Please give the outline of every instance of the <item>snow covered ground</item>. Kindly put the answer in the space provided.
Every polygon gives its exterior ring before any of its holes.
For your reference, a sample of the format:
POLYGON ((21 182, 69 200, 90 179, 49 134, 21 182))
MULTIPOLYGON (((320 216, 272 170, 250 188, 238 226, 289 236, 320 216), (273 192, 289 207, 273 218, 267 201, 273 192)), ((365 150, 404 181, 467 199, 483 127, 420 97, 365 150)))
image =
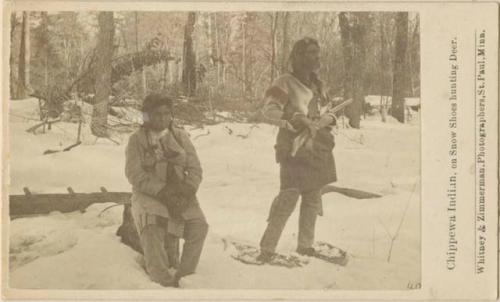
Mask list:
MULTIPOLYGON (((347 251, 351 258, 348 266, 342 267, 314 259, 305 267, 291 269, 278 267, 245 265, 232 259, 229 248, 224 245, 223 238, 234 238, 257 245, 265 226, 270 203, 279 189, 278 168, 274 161, 273 146, 277 129, 264 123, 253 128, 248 124, 227 123, 189 131, 197 149, 204 169, 204 180, 199 192, 199 199, 211 227, 197 273, 184 279, 181 286, 188 288, 273 289, 406 289, 409 283, 420 282, 420 123, 417 115, 409 124, 400 124, 391 119, 384 124, 375 116, 362 121, 362 129, 337 129, 335 153, 339 180, 335 185, 359 189, 384 195, 376 199, 353 199, 337 193, 323 195, 324 215, 317 220, 316 240, 327 241, 347 251), (390 261, 387 260, 391 244, 391 237, 401 226, 393 243, 390 261)), ((85 213, 77 212, 16 219, 10 222, 10 288, 87 289, 157 289, 162 287, 150 281, 141 266, 141 256, 121 243, 115 232, 121 222, 122 205, 101 211, 112 204, 97 204, 89 207, 85 213)), ((77 192, 97 192, 102 185, 110 191, 131 191, 124 174, 124 152, 126 136, 120 146, 106 140, 96 140, 84 129, 83 144, 68 152, 41 155, 46 149, 58 149, 74 143, 77 125, 59 122, 47 133, 34 135, 24 131, 36 122, 36 100, 10 102, 10 194, 21 194, 23 187, 28 186, 33 193, 64 192, 69 185, 77 192)), ((295 250, 298 216, 297 210, 289 220, 278 247, 279 252, 289 253, 295 250)))

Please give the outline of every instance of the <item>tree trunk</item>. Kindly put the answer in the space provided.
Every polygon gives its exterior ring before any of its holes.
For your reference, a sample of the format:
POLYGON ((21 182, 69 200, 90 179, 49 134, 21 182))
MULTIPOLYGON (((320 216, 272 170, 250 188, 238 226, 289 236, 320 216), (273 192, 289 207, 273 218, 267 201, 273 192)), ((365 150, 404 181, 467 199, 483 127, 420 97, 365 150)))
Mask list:
POLYGON ((224 83, 223 74, 224 63, 223 58, 220 40, 220 36, 218 26, 217 17, 217 13, 214 13, 213 18, 214 16, 214 21, 213 25, 214 29, 214 38, 215 48, 217 55, 216 60, 217 58, 217 84, 219 85, 224 83))
POLYGON ((408 66, 407 68, 408 72, 406 75, 407 79, 406 84, 408 85, 407 90, 406 90, 408 94, 407 96, 413 96, 414 87, 413 86, 413 68, 412 47, 413 45, 412 40, 412 36, 409 35, 413 32, 411 32, 410 27, 410 22, 408 21, 407 41, 408 41, 407 49, 406 54, 406 63, 408 66))
POLYGON ((414 87, 413 84, 413 74, 412 76, 413 68, 413 64, 411 55, 409 49, 406 54, 406 60, 408 67, 408 74, 405 76, 409 79, 405 82, 408 84, 408 90, 407 88, 408 94, 408 96, 413 96, 414 87))
MULTIPOLYGON (((137 75, 136 81, 138 81, 135 83, 140 83, 139 86, 139 94, 142 98, 143 100, 146 96, 147 90, 146 84, 147 85, 145 78, 145 73, 144 66, 137 75)), ((138 12, 134 12, 134 17, 135 41, 135 45, 136 51, 138 54, 139 50, 139 32, 138 34, 139 19, 138 12)))
POLYGON ((9 75, 10 81, 9 85, 10 91, 10 98, 13 99, 17 98, 16 83, 14 68, 14 63, 15 61, 14 56, 15 56, 13 44, 15 36, 15 31, 17 23, 16 17, 17 17, 15 12, 14 12, 12 13, 11 14, 11 20, 10 39, 11 43, 10 52, 9 62, 10 70, 10 77, 9 75))
POLYGON ((25 83, 24 85, 27 91, 26 90, 27 94, 31 88, 30 74, 31 48, 30 43, 31 39, 30 37, 31 33, 29 24, 30 20, 29 12, 26 12, 26 23, 24 24, 25 28, 24 30, 25 32, 25 83))
POLYGON ((339 22, 341 33, 341 39, 343 48, 344 68, 344 99, 353 99, 353 103, 347 107, 345 113, 349 120, 349 125, 354 128, 360 128, 360 119, 362 112, 362 104, 364 103, 363 80, 364 51, 363 47, 363 43, 365 31, 364 25, 361 19, 364 16, 357 16, 352 13, 341 12, 339 15, 339 22))
POLYGON ((271 63, 270 69, 271 67, 270 81, 272 85, 273 82, 275 77, 276 69, 276 54, 277 34, 278 16, 278 12, 273 12, 272 14, 271 27, 271 63))
POLYGON ((413 67, 410 71, 410 76, 412 91, 411 90, 412 96, 419 95, 417 89, 420 85, 419 80, 420 69, 419 64, 419 17, 417 16, 411 40, 411 50, 409 51, 412 62, 413 67))
POLYGON ((352 28, 351 36, 353 40, 353 49, 354 51, 353 56, 355 59, 352 63, 353 70, 352 74, 353 78, 353 97, 354 101, 350 106, 349 111, 351 115, 349 122, 351 127, 359 129, 360 127, 360 118, 364 111, 365 104, 364 77, 366 51, 365 40, 367 26, 366 22, 368 17, 368 13, 353 13, 355 20, 354 25, 352 28))
POLYGON ((193 39, 192 37, 196 20, 196 12, 189 12, 187 18, 184 35, 183 68, 182 81, 185 94, 189 96, 195 95, 196 89, 196 58, 193 47, 193 39))
POLYGON ((70 75, 71 68, 69 44, 69 42, 65 37, 62 42, 63 46, 64 59, 66 68, 64 69, 65 75, 65 79, 64 86, 66 86, 71 82, 70 75))
POLYGON ((398 12, 396 19, 396 30, 395 53, 393 71, 393 89, 392 98, 391 113, 399 122, 404 123, 405 121, 405 102, 404 98, 407 93, 406 88, 408 86, 406 82, 407 78, 408 68, 405 61, 408 41, 408 12, 398 12))
MULTIPOLYGON (((41 12, 41 27, 42 27, 41 31, 45 34, 45 39, 46 37, 47 41, 43 47, 44 51, 44 88, 47 92, 49 85, 49 59, 50 55, 49 50, 49 41, 48 43, 49 38, 48 27, 49 21, 47 12, 41 12)), ((83 59, 83 55, 82 53, 82 57, 83 59)))
POLYGON ((219 49, 221 68, 221 78, 220 76, 221 84, 224 86, 226 82, 227 78, 226 60, 226 56, 229 52, 230 41, 231 31, 231 27, 227 26, 225 29, 223 38, 220 33, 219 33, 218 37, 219 49), (222 38, 224 42, 223 44, 222 42, 222 38))
POLYGON ((386 122, 386 106, 384 98, 385 92, 385 71, 386 65, 384 53, 385 51, 385 36, 384 25, 385 19, 384 21, 384 16, 381 16, 380 21, 380 74, 379 78, 380 88, 380 113, 382 122, 386 122))
POLYGON ((165 60, 162 65, 163 65, 162 73, 161 84, 161 89, 164 90, 166 89, 167 85, 167 79, 169 72, 169 61, 167 60, 165 60))
POLYGON ((146 68, 144 65, 141 70, 141 84, 143 96, 144 99, 147 95, 147 77, 146 68))
POLYGON ((96 54, 97 58, 95 83, 96 95, 91 124, 92 134, 98 137, 106 137, 108 136, 106 131, 109 99, 111 92, 111 79, 112 67, 111 63, 113 54, 114 28, 113 12, 100 12, 98 16, 99 31, 97 38, 96 54))
POLYGON ((249 97, 251 102, 252 100, 253 94, 254 88, 253 90, 254 80, 254 67, 252 61, 253 55, 254 57, 253 49, 252 47, 248 47, 248 52, 246 60, 247 60, 246 67, 247 65, 246 71, 247 75, 246 76, 246 90, 245 94, 248 100, 249 97))
POLYGON ((218 86, 220 83, 220 67, 219 56, 217 36, 217 28, 216 13, 210 13, 208 19, 208 25, 209 49, 209 55, 212 63, 216 69, 216 85, 218 86))
POLYGON ((183 83, 182 82, 183 76, 183 72, 182 72, 184 64, 183 62, 183 58, 182 58, 176 62, 176 70, 177 82, 183 83))
POLYGON ((26 11, 22 13, 22 23, 20 45, 19 57, 18 68, 18 73, 17 90, 16 97, 20 99, 26 98, 29 87, 29 58, 30 54, 29 49, 29 15, 26 11))
POLYGON ((364 72, 365 50, 366 21, 368 18, 368 13, 347 13, 343 12, 339 14, 339 23, 341 30, 341 38, 343 47, 344 67, 344 99, 353 99, 353 102, 346 109, 345 113, 349 120, 349 125, 354 128, 360 128, 360 121, 364 103, 364 72))
MULTIPOLYGON (((74 80, 71 78, 72 60, 72 44, 69 37, 64 36, 62 41, 63 45, 64 60, 67 67, 65 69, 65 81, 64 85, 66 86, 74 80)), ((62 21, 62 25, 66 28, 71 28, 75 25, 76 12, 61 12, 62 21)))
POLYGON ((226 71, 224 58, 221 54, 220 61, 221 59, 220 64, 220 83, 224 85, 226 81, 226 71))
POLYGON ((47 51, 45 54, 44 67, 44 86, 47 91, 49 84, 49 73, 48 68, 49 62, 48 64, 49 59, 49 55, 47 51))
POLYGON ((246 12, 242 22, 242 80, 242 91, 243 99, 246 100, 247 82, 247 58, 246 51, 247 47, 246 43, 247 37, 247 15, 246 12))
POLYGON ((281 64, 281 72, 282 74, 287 72, 288 70, 288 65, 289 45, 289 36, 288 32, 289 20, 289 12, 284 12, 283 15, 283 33, 282 31, 283 37, 282 49, 281 64))
POLYGON ((173 84, 174 83, 176 78, 175 77, 174 69, 177 65, 175 60, 171 61, 168 61, 166 62, 168 66, 168 73, 169 77, 168 82, 169 84, 173 84))
POLYGON ((350 30, 349 21, 346 13, 342 12, 339 15, 339 24, 341 36, 342 47, 344 71, 343 88, 344 89, 343 94, 345 99, 349 99, 352 98, 352 58, 352 46, 350 30))

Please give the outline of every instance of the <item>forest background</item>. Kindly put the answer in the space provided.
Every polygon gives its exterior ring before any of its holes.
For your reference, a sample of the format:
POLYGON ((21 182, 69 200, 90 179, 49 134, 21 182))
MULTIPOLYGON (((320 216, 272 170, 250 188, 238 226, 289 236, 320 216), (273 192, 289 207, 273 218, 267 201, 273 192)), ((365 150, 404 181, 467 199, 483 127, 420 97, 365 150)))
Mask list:
MULTIPOLYGON (((388 112, 401 122, 405 122, 405 98, 418 98, 420 94, 420 35, 418 14, 403 12, 132 12, 51 12, 26 11, 11 13, 10 89, 11 99, 38 98, 41 124, 45 127, 56 119, 82 121, 81 102, 92 105, 91 129, 94 136, 109 138, 116 127, 124 127, 123 123, 111 126, 108 121, 108 115, 123 117, 123 111, 117 107, 139 109, 145 96, 152 92, 165 92, 176 100, 176 117, 182 122, 212 124, 217 118, 230 119, 216 112, 232 112, 231 119, 245 122, 258 120, 258 110, 262 105, 262 95, 276 77, 289 71, 289 54, 295 41, 306 36, 317 39, 320 43, 322 65, 319 73, 332 100, 355 100, 343 113, 347 116, 349 126, 359 128, 364 115, 378 112, 383 120, 388 112)), ((131 120, 129 125, 138 125, 139 121, 131 120)))

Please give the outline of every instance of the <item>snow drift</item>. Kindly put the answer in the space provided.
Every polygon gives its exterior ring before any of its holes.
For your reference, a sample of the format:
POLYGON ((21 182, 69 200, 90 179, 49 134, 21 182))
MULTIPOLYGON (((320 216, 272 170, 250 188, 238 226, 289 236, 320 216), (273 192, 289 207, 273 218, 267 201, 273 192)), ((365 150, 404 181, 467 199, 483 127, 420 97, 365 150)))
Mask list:
MULTIPOLYGON (((257 245, 264 230, 269 207, 279 188, 278 167, 274 161, 273 146, 277 129, 268 125, 225 123, 199 129, 188 129, 204 168, 204 179, 199 192, 199 200, 210 225, 210 229, 197 273, 182 280, 182 286, 188 288, 227 289, 406 289, 408 284, 420 281, 420 126, 418 116, 408 124, 400 124, 391 119, 382 124, 376 116, 362 122, 362 130, 337 128, 335 154, 339 179, 336 185, 364 190, 382 195, 376 199, 353 199, 337 193, 323 195, 324 215, 317 220, 316 240, 329 242, 347 251, 352 258, 345 268, 312 258, 306 267, 290 269, 278 267, 245 265, 231 258, 229 247, 224 244, 224 238, 234 238, 257 245), (391 240, 395 236, 390 257, 391 240)), ((143 269, 140 255, 120 242, 115 233, 121 222, 122 206, 108 208, 111 204, 94 204, 85 211, 63 214, 55 212, 48 215, 16 219, 10 222, 10 288, 77 289, 157 289, 162 287, 150 281, 143 269)), ((22 188, 28 185, 32 193, 64 192, 69 185, 77 192, 93 192, 103 185, 110 191, 131 191, 124 174, 124 152, 126 136, 120 145, 104 140, 95 140, 87 129, 83 133, 83 144, 68 152, 41 155, 44 150, 68 145, 74 142, 77 124, 57 123, 48 133, 33 135, 24 131, 36 122, 36 99, 10 102, 10 194, 22 194, 22 188)), ((279 252, 290 253, 296 249, 297 210, 289 220, 278 247, 279 252)))

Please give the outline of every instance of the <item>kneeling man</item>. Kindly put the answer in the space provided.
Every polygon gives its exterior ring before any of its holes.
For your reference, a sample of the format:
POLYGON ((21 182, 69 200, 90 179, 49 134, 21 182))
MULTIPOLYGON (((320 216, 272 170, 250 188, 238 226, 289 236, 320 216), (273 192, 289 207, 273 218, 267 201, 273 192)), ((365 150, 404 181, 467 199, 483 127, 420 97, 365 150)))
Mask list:
POLYGON ((152 280, 164 286, 178 286, 179 279, 195 272, 208 230, 208 225, 196 197, 196 193, 202 179, 202 169, 194 147, 185 131, 173 125, 172 111, 173 107, 172 100, 160 94, 150 94, 144 101, 143 106, 144 122, 141 128, 131 135, 126 150, 126 175, 133 188, 131 210, 144 253, 146 270, 152 280), (184 240, 180 263, 178 257, 178 243, 181 236, 184 240), (175 275, 170 274, 169 268, 177 268, 175 275))

